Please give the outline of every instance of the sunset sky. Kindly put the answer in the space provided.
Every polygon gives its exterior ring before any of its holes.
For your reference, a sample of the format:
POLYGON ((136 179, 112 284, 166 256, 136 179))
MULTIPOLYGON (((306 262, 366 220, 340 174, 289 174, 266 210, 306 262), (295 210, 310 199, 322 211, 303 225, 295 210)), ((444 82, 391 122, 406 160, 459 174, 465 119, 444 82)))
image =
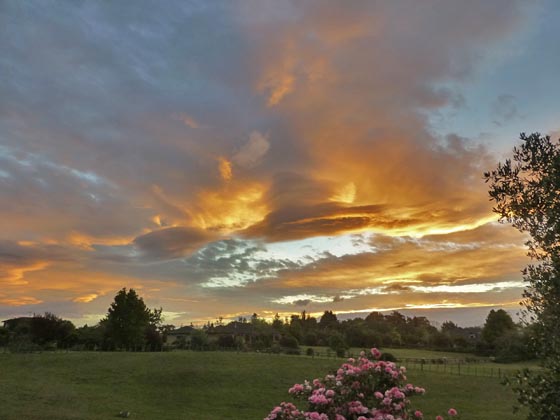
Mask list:
POLYGON ((481 324, 490 308, 518 309, 523 287, 520 271, 527 263, 522 236, 510 226, 497 224, 482 175, 508 156, 520 133, 537 131, 559 137, 560 3, 554 0, 298 1, 287 0, 123 2, 29 1, 5 0, 0 5, 0 319, 51 311, 80 325, 99 321, 119 288, 135 288, 150 307, 163 307, 167 323, 178 325, 253 314, 268 317, 305 311, 318 315, 327 309, 361 316, 373 310, 408 309, 435 319, 451 319, 464 325, 481 324))

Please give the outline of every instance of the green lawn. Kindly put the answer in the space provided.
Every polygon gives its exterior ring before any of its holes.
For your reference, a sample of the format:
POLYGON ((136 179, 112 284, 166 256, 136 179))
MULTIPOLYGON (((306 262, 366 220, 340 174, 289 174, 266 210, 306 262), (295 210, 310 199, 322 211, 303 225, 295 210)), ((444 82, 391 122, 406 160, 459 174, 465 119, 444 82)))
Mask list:
MULTIPOLYGON (((32 420, 103 419, 114 418, 122 410, 130 410, 132 419, 167 420, 211 420, 215 419, 250 420, 262 419, 274 405, 287 398, 287 390, 293 383, 325 374, 340 365, 341 359, 333 359, 247 353, 231 353, 215 352, 201 353, 176 351, 169 353, 88 353, 0 354, 0 420, 32 420)), ((427 388, 427 396, 415 398, 414 404, 422 408, 432 418, 452 406, 463 413, 462 418, 471 420, 500 419, 522 419, 510 413, 514 398, 499 382, 497 378, 479 378, 472 376, 455 376, 438 372, 411 370, 409 377, 416 384, 427 388)))
POLYGON ((473 355, 469 353, 463 353, 443 351, 437 351, 421 349, 414 349, 392 348, 382 348, 381 351, 385 353, 390 353, 394 355, 398 358, 415 358, 438 359, 442 358, 455 359, 486 359, 488 358, 478 357, 473 355))

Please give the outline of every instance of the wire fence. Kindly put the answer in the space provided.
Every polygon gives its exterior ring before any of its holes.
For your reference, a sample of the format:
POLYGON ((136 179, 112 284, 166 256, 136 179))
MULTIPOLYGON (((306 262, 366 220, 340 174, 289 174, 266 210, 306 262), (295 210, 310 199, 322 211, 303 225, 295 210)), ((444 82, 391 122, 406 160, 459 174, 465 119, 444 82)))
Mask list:
POLYGON ((425 372, 431 372, 451 375, 466 376, 475 376, 486 377, 503 378, 515 372, 517 368, 502 366, 498 366, 493 362, 482 359, 473 360, 459 359, 424 359, 402 358, 397 361, 409 370, 425 372))
MULTIPOLYGON (((517 366, 500 365, 488 359, 474 358, 461 359, 459 358, 398 358, 396 364, 405 366, 408 371, 433 373, 445 375, 468 376, 495 378, 501 379, 511 375, 518 371, 519 367, 517 366)), ((337 356, 335 352, 329 351, 316 351, 312 354, 304 354, 295 357, 304 357, 324 359, 337 359, 342 360, 347 359, 348 355, 342 358, 337 356)), ((349 356, 353 357, 352 353, 349 356)))

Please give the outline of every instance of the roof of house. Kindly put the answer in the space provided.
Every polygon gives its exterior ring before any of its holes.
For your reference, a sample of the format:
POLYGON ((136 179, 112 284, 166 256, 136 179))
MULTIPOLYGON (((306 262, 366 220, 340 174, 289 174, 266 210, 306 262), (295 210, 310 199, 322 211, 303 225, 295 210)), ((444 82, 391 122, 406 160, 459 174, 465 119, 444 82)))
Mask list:
POLYGON ((210 329, 207 333, 214 334, 250 334, 254 333, 254 328, 252 324, 248 323, 244 323, 236 321, 233 321, 226 325, 222 325, 216 326, 210 329))
POLYGON ((16 317, 18 318, 13 318, 2 321, 5 327, 13 327, 19 324, 24 323, 28 323, 34 318, 32 317, 16 317))
POLYGON ((168 333, 167 335, 172 335, 191 334, 195 330, 193 327, 189 326, 184 326, 169 332, 168 333))

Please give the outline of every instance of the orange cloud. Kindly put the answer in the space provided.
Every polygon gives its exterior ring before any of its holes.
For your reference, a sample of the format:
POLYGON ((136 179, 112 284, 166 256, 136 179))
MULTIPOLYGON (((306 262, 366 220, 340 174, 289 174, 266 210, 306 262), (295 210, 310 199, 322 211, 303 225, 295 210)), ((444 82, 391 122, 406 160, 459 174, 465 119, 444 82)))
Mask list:
POLYGON ((49 265, 49 261, 33 261, 21 266, 13 264, 10 268, 10 265, 6 265, 0 269, 0 283, 11 285, 24 285, 28 284, 26 277, 27 274, 36 271, 40 271, 46 269, 49 265))
POLYGON ((109 236, 103 237, 98 237, 91 235, 86 234, 79 232, 73 231, 68 234, 63 243, 67 243, 73 246, 87 250, 93 250, 92 245, 101 245, 112 246, 125 245, 130 243, 134 238, 134 236, 120 237, 113 237, 109 236))
POLYGON ((268 211, 268 207, 264 199, 264 195, 266 186, 260 183, 244 180, 242 181, 229 183, 225 186, 214 190, 203 190, 198 195, 197 200, 191 208, 194 224, 205 230, 218 231, 229 233, 240 230, 259 222, 264 219, 268 211))
POLYGON ((7 298, 0 297, 0 305, 14 306, 18 306, 35 305, 42 303, 43 301, 34 297, 28 296, 19 296, 21 297, 7 298))
POLYGON ((232 166, 230 161, 222 157, 221 156, 218 160, 219 164, 218 167, 221 178, 226 181, 230 181, 233 177, 232 166))
POLYGON ((94 293, 90 293, 92 294, 82 295, 84 296, 79 296, 73 299, 74 302, 81 303, 88 303, 92 301, 98 297, 98 294, 94 293))

